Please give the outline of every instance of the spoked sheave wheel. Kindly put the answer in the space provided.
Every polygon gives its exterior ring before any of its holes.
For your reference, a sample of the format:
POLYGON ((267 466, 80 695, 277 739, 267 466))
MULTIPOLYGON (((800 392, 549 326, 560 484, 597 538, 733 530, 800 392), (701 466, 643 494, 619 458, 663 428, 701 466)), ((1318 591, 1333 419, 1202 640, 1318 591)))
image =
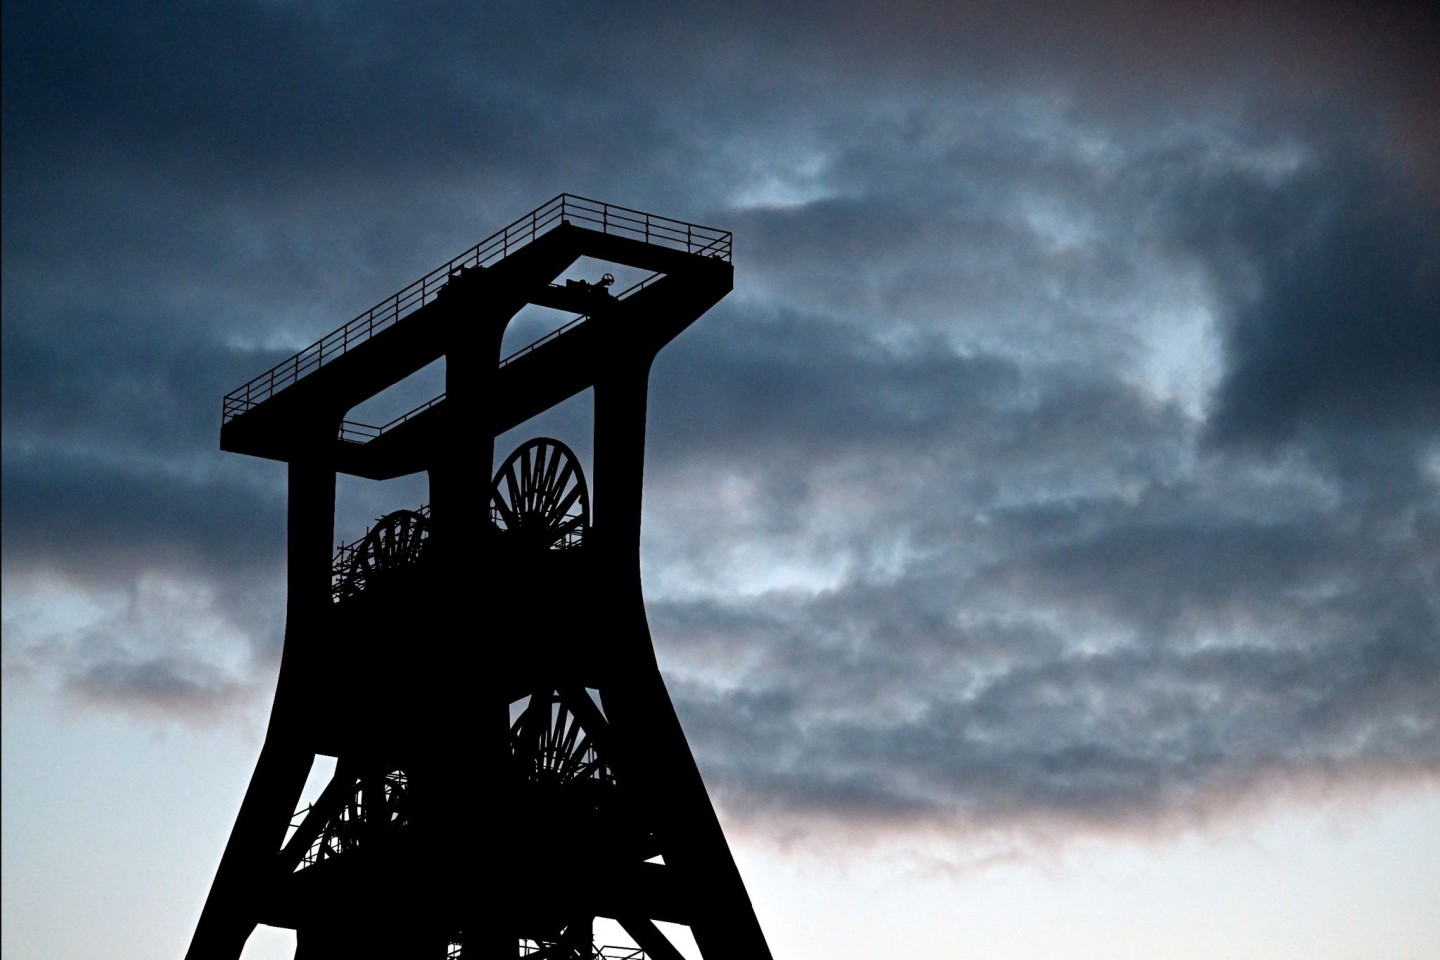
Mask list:
POLYGON ((415 564, 420 559, 428 534, 425 517, 420 513, 408 510, 400 510, 380 518, 356 549, 348 579, 351 591, 362 589, 379 576, 390 570, 415 564))
POLYGON ((589 524, 589 496, 584 476, 573 450, 559 441, 548 438, 535 438, 522 445, 508 457, 495 476, 491 494, 492 520, 506 536, 532 549, 563 549, 579 545, 589 524))
POLYGON ((591 739, 560 697, 536 693, 512 725, 511 732, 512 749, 523 776, 533 782, 553 785, 568 784, 578 781, 608 779, 608 769, 595 752, 591 739))

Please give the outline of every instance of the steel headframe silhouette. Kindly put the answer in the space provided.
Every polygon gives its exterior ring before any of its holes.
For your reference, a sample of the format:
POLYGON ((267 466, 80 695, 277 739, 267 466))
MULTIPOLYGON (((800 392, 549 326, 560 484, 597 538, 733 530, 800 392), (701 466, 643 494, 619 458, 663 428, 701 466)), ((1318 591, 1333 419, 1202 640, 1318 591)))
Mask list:
POLYGON ((221 448, 288 463, 287 616, 283 660, 267 735, 187 955, 192 960, 235 960, 257 923, 295 929, 298 959, 369 957, 682 957, 656 921, 688 925, 703 956, 768 960, 769 951, 657 667, 640 590, 639 539, 648 375, 658 351, 732 289, 730 233, 565 194, 541 206, 224 398, 221 448), (423 472, 429 480, 429 504, 386 514, 360 539, 333 553, 337 474, 381 480, 423 472), (520 445, 492 475, 496 437, 585 390, 593 390, 592 477, 566 443, 540 436, 520 445), (444 357, 445 394, 381 427, 347 421, 347 411, 444 357), (565 311, 575 318, 516 354, 500 357, 506 324, 527 304, 565 311), (613 277, 555 283, 582 256, 649 274, 628 290, 612 291, 613 277), (310 806, 296 807, 317 754, 336 758, 333 778, 310 806), (595 917, 617 920, 639 948, 620 951, 592 944, 595 917))

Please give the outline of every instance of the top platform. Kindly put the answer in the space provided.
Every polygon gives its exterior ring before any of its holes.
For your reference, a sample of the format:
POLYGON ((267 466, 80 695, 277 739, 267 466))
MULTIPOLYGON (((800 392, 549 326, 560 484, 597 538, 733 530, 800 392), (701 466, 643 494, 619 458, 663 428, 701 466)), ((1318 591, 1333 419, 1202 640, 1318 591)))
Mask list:
POLYGON ((731 232, 565 193, 559 195, 422 276, 348 322, 225 396, 221 432, 221 449, 281 460, 313 455, 326 433, 333 439, 338 470, 377 478, 413 468, 418 451, 400 436, 419 437, 423 423, 437 423, 447 403, 442 395, 386 425, 373 427, 340 419, 347 410, 441 356, 456 342, 454 332, 474 325, 500 330, 524 304, 538 304, 574 314, 572 320, 498 363, 502 402, 487 415, 497 433, 524 419, 543 395, 551 403, 593 384, 604 355, 614 356, 615 349, 652 353, 726 294, 733 284, 731 232), (553 280, 581 256, 639 268, 650 275, 618 294, 558 285, 553 280), (404 465, 377 463, 382 449, 411 448, 404 465))
POLYGON ((607 234, 639 239, 645 243, 727 262, 731 260, 732 236, 730 232, 568 194, 563 192, 375 305, 368 310, 225 396, 222 423, 251 409, 431 302, 452 278, 465 268, 494 266, 558 226, 571 223, 607 234))

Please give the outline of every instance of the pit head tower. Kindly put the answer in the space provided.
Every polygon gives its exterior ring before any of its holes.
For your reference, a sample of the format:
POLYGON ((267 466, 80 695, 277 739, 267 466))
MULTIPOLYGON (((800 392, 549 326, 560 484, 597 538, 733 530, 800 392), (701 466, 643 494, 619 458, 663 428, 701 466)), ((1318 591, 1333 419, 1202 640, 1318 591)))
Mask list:
POLYGON ((687 925, 705 960, 769 960, 768 948, 657 667, 641 592, 639 552, 648 374, 657 353, 733 288, 729 232, 564 194, 554 198, 224 398, 221 448, 288 464, 287 611, 283 657, 268 732, 187 954, 190 960, 235 960, 257 923, 296 930, 298 960, 335 957, 508 958, 682 957, 659 923, 687 925), (338 475, 381 480, 423 473, 429 501, 385 514, 361 538, 334 550, 338 475), (590 476, 570 445, 537 435, 496 460, 496 438, 588 389, 594 393, 590 476), (380 427, 348 421, 352 409, 444 357, 444 394, 380 427), (517 352, 501 356, 506 325, 528 304, 565 312, 573 318, 517 352), (582 258, 626 268, 645 279, 618 291, 611 276, 556 282, 582 258), (296 809, 316 756, 335 757, 334 775, 312 804, 296 809), (623 950, 594 944, 595 918, 615 920, 635 943, 623 950))

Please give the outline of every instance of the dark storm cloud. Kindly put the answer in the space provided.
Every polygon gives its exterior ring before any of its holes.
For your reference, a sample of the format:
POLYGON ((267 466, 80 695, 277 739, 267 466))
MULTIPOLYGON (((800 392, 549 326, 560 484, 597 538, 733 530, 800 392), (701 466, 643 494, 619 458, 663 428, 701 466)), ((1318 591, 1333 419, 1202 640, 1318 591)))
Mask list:
POLYGON ((760 442, 769 450, 785 446, 804 456, 842 444, 870 444, 881 438, 922 440, 951 432, 957 417, 974 408, 1012 403, 1022 377, 1015 364, 996 358, 959 355, 922 337, 900 345, 885 344, 826 317, 785 312, 770 317, 723 306, 658 363, 653 388, 668 403, 683 403, 683 419, 657 411, 653 431, 663 456, 677 455, 679 445, 723 456, 760 442))
POLYGON ((1354 540, 1315 545, 1313 535, 1253 527, 1228 533, 1172 519, 1168 530, 1105 531, 1097 538, 1014 525, 1006 538, 1014 554, 1001 562, 973 564, 933 555, 904 575, 811 595, 789 593, 721 603, 681 602, 652 605, 663 656, 681 676, 695 678, 717 669, 728 679, 717 687, 693 678, 677 687, 678 706, 711 775, 737 810, 775 814, 798 823, 817 815, 897 824, 921 821, 1002 826, 1045 817, 1096 824, 1202 812, 1214 798, 1240 795, 1276 778, 1424 772, 1440 761, 1440 614, 1432 597, 1434 577, 1416 576, 1414 558, 1340 557, 1354 540))
POLYGON ((586 5, 558 7, 543 17, 520 5, 454 5, 417 17, 383 4, 300 5, 234 2, 215 5, 163 4, 143 11, 80 5, 6 10, 5 125, 26 135, 6 143, 7 185, 30 186, 59 175, 73 177, 138 167, 165 174, 195 191, 254 201, 305 193, 350 195, 376 218, 445 217, 442 195, 457 188, 503 196, 516 213, 557 192, 556 181, 582 190, 597 179, 597 164, 666 182, 668 139, 693 102, 683 102, 678 87, 700 88, 684 34, 669 37, 586 5))
MULTIPOLYGON (((1280 234, 1252 254, 1263 265, 1258 296, 1237 308, 1230 337, 1228 371, 1219 395, 1214 427, 1220 439, 1276 442, 1308 429, 1353 434, 1401 428, 1440 429, 1440 269, 1440 228, 1430 211, 1413 207, 1400 196, 1388 196, 1368 183, 1345 178, 1343 167, 1335 181, 1310 188, 1318 202, 1306 204, 1306 215, 1278 223, 1247 224, 1248 231, 1280 234)), ((1237 219, 1265 220, 1268 210, 1248 212, 1242 207, 1228 212, 1237 219)))
POLYGON ((7 454, 4 509, 7 564, 63 570, 97 580, 127 579, 144 568, 226 576, 277 563, 282 556, 283 502, 274 490, 258 489, 237 476, 189 477, 164 470, 84 456, 68 458, 53 455, 35 458, 22 454, 7 454))
POLYGON ((1434 207, 1415 194, 1415 182, 1366 136, 1367 122, 1336 128, 1350 118, 1322 111, 1295 124, 1290 146, 1268 166, 1226 165, 1198 151, 1171 150, 1134 169, 1174 241, 1206 262, 1222 295, 1219 302, 1225 334, 1226 371, 1215 397, 1210 433, 1218 442, 1277 445, 1306 433, 1310 441, 1403 431, 1424 438, 1440 427, 1440 287, 1440 227, 1434 207))
MULTIPOLYGON (((1432 775, 1440 758, 1440 491, 1436 469, 1440 334, 1435 289, 1436 220, 1429 207, 1394 202, 1408 187, 1376 153, 1358 157, 1327 136, 1311 141, 1301 162, 1231 163, 1207 143, 1133 154, 1133 171, 1167 181, 1136 192, 1131 214, 1154 243, 1195 256, 1206 272, 1224 367, 1199 419, 1127 385, 1103 348, 1056 365, 960 355, 935 339, 895 337, 893 313, 859 307, 840 318, 719 311, 658 365, 663 392, 697 401, 684 431, 657 412, 658 481, 712 508, 664 518, 665 534, 652 533, 654 581, 678 595, 651 605, 663 661, 681 678, 677 701, 731 807, 763 815, 1004 826, 1036 817, 1101 824, 1194 815, 1283 779, 1432 775), (750 558, 704 545, 767 542, 773 556, 809 569, 808 577, 773 573, 733 595, 726 584, 750 558), (703 471, 745 480, 739 504, 703 471), (728 418, 724 396, 741 397, 747 417, 728 418), (876 500, 854 497, 856 475, 875 488, 876 500), (691 571, 667 584, 666 569, 691 571)), ((913 246, 895 238, 867 249, 871 261, 913 246)), ((804 238, 809 208, 784 213, 804 238)))
POLYGON ((124 577, 151 564, 167 569, 200 568, 215 573, 274 563, 279 555, 283 470, 221 461, 213 456, 220 395, 240 380, 240 371, 271 362, 265 354, 228 350, 170 327, 115 313, 69 316, 24 301, 16 295, 4 331, 5 486, 3 511, 7 566, 84 570, 87 577, 124 577), (47 323, 24 322, 39 314, 47 323))
MULTIPOLYGON (((650 604, 663 665, 681 679, 676 702, 730 809, 802 823, 815 816, 877 823, 1000 826, 1047 818, 1096 825, 1204 813, 1213 805, 1288 778, 1334 780, 1433 772, 1440 755, 1440 508, 1434 490, 1392 505, 1383 522, 1346 516, 1336 492, 1306 473, 1267 477, 1242 456, 1215 456, 1170 482, 1156 466, 1123 463, 1116 450, 1162 450, 1174 418, 1046 416, 1028 418, 1036 436, 1004 458, 1005 417, 971 406, 960 438, 930 462, 915 456, 910 439, 835 428, 817 462, 775 458, 769 446, 753 454, 779 471, 798 471, 779 497, 760 483, 754 520, 739 520, 700 484, 688 489, 689 501, 712 504, 665 525, 695 528, 691 538, 652 534, 656 568, 685 568, 706 543, 810 540, 821 580, 838 556, 844 573, 837 582, 728 597, 723 579, 743 557, 720 554, 693 579, 714 600, 664 600, 650 604), (826 500, 852 501, 825 459, 870 458, 870 478, 901 504, 869 505, 835 530, 812 530, 805 518, 835 513, 826 500), (988 483, 977 482, 968 457, 988 449, 988 483), (694 517, 720 512, 713 525, 694 517)), ((1057 392, 1051 410, 1094 409, 1095 394, 1057 392)), ((713 469, 758 470, 739 453, 713 469)))
POLYGON ((477 120, 495 121, 470 147, 523 148, 514 114, 484 106, 506 107, 504 63, 482 97, 466 100, 457 52, 471 42, 492 50, 509 25, 503 16, 485 22, 474 16, 447 19, 447 28, 421 36, 400 26, 386 5, 295 6, 286 4, 226 3, 204 6, 165 3, 140 12, 107 6, 30 8, 7 12, 7 122, 48 129, 63 138, 81 131, 107 132, 120 156, 134 149, 171 147, 195 160, 224 165, 218 170, 201 164, 194 171, 202 180, 221 172, 232 176, 278 162, 285 169, 314 172, 350 151, 361 164, 404 165, 407 155, 422 144, 439 151, 477 120), (350 138, 350 131, 370 131, 364 143, 350 138))
MULTIPOLYGON (((550 195, 568 189, 736 230, 737 292, 661 355, 653 381, 645 573, 659 650, 702 764, 734 811, 861 821, 1013 824, 1033 815, 1116 823, 1200 810, 1278 778, 1435 770, 1440 763, 1437 453, 1436 218, 1430 194, 1435 63, 1419 39, 1434 19, 1413 7, 1085 4, 1055 11, 880 4, 731 6, 451 5, 423 16, 385 4, 232 3, 149 7, 10 5, 4 9, 4 520, 6 573, 21 600, 58 582, 111 599, 79 629, 6 619, 6 673, 36 673, 87 705, 195 718, 248 697, 272 670, 282 614, 279 580, 283 469, 215 452, 219 396, 550 195)), ((342 489, 355 530, 379 511, 380 495, 342 489)))

